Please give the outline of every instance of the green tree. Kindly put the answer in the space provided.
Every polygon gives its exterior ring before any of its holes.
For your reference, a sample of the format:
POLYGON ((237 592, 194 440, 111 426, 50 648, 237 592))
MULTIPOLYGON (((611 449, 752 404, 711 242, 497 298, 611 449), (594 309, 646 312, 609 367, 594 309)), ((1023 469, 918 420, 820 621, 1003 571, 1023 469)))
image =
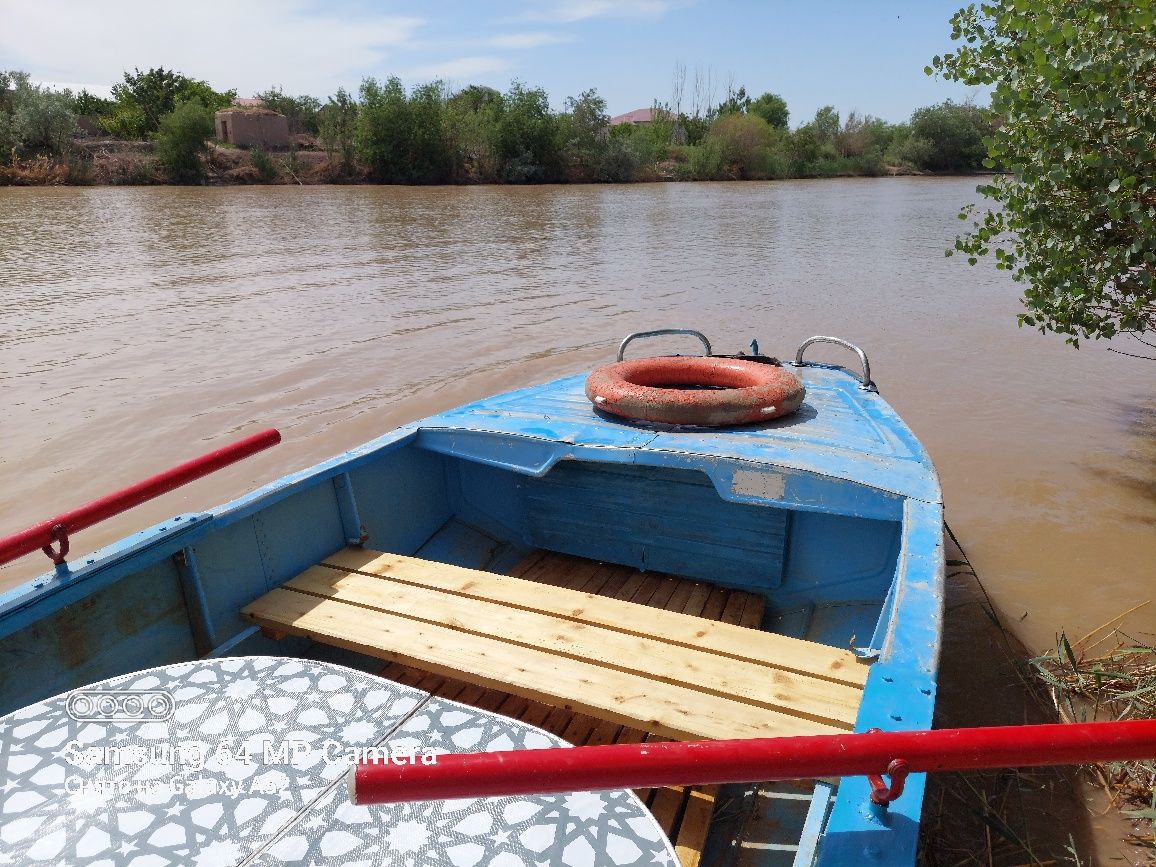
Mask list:
POLYGON ((453 159, 446 134, 445 121, 446 90, 443 82, 435 81, 414 87, 409 98, 411 123, 409 156, 412 181, 422 183, 445 183, 451 179, 453 159))
POLYGON ((1153 178, 1153 155, 1156 151, 1156 11, 1150 3, 1121 0, 995 0, 979 7, 969 6, 952 17, 952 38, 961 44, 926 70, 969 85, 992 85, 991 103, 999 124, 987 141, 988 165, 1007 171, 977 189, 999 205, 977 214, 965 207, 960 218, 974 217, 971 230, 956 240, 954 250, 966 254, 970 264, 994 251, 995 264, 1025 286, 1020 324, 1065 335, 1068 343, 1129 333, 1141 339, 1156 328, 1156 182, 1153 178))
POLYGON ((780 96, 774 93, 767 92, 751 102, 747 112, 760 117, 773 128, 788 129, 789 113, 785 100, 780 96))
POLYGON ((539 88, 529 88, 516 80, 504 96, 502 110, 498 120, 497 147, 502 166, 502 178, 508 182, 521 183, 537 183, 555 180, 560 176, 561 157, 556 135, 557 119, 550 111, 547 93, 539 88))
POLYGON ((327 103, 319 112, 319 138, 331 161, 338 159, 341 171, 348 175, 353 171, 356 151, 358 104, 344 88, 339 88, 335 95, 329 98, 327 103))
POLYGON ((461 181, 497 181, 500 170, 500 161, 497 144, 499 120, 503 106, 502 95, 494 89, 482 86, 473 85, 448 98, 445 108, 445 135, 452 163, 452 178, 461 181))
POLYGON ((114 101, 94 95, 86 89, 82 89, 73 99, 70 108, 77 115, 96 117, 108 113, 113 107, 114 101))
POLYGON ((980 169, 987 154, 984 141, 994 130, 989 112, 970 104, 957 104, 949 100, 941 104, 918 109, 913 113, 910 124, 912 138, 928 141, 929 149, 921 167, 934 171, 967 172, 980 169))
POLYGON ((309 95, 293 96, 283 94, 281 87, 273 87, 266 91, 256 94, 255 98, 260 99, 265 107, 286 117, 290 133, 316 135, 319 130, 319 113, 322 106, 319 100, 309 95))
POLYGON ((412 120, 409 104, 401 81, 396 77, 391 77, 383 85, 371 77, 362 82, 359 96, 360 108, 357 121, 356 153, 374 180, 386 183, 404 183, 412 180, 409 159, 412 120))
POLYGON ((199 101, 207 110, 215 111, 229 106, 236 95, 236 89, 218 93, 206 82, 193 79, 177 72, 159 67, 143 72, 136 68, 132 74, 125 71, 122 82, 111 87, 115 105, 109 117, 102 120, 102 125, 111 133, 128 138, 145 138, 158 130, 161 118, 173 111, 179 102, 199 101))
POLYGON ((206 141, 214 132, 213 112, 197 99, 178 102, 173 111, 161 117, 155 139, 155 150, 158 160, 167 170, 171 180, 182 183, 194 182, 203 178, 203 167, 199 156, 206 150, 206 141))
POLYGON ((594 180, 609 183, 623 183, 635 181, 642 162, 632 137, 614 137, 607 140, 598 157, 598 161, 594 169, 594 180))
POLYGON ((833 106, 827 105, 818 109, 814 118, 811 123, 817 139, 821 145, 834 145, 841 128, 839 114, 833 106))
POLYGON ((371 78, 362 83, 360 95, 361 108, 358 119, 357 154, 375 180, 385 183, 442 183, 450 179, 452 168, 451 154, 443 126, 445 98, 442 82, 436 82, 416 87, 408 98, 399 79, 392 77, 382 84, 371 78))
POLYGON ((606 102, 595 89, 584 91, 578 98, 568 97, 566 101, 566 114, 558 121, 565 124, 564 147, 567 158, 587 177, 592 177, 596 174, 608 141, 608 130, 609 116, 606 109, 606 102))
POLYGON ((28 74, 20 71, 0 72, 0 138, 1 158, 6 158, 14 149, 19 156, 38 153, 60 155, 68 152, 76 127, 76 117, 72 107, 74 97, 69 91, 57 92, 32 83, 28 74))
POLYGON ((715 115, 720 117, 724 115, 731 114, 746 113, 752 104, 752 99, 748 96, 744 86, 740 86, 737 91, 728 92, 727 98, 718 106, 715 115))

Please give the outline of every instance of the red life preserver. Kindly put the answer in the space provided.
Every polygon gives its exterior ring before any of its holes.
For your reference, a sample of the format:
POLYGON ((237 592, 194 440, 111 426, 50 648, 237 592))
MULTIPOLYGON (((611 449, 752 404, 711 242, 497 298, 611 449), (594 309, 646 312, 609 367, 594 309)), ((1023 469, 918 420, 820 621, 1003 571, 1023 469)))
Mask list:
POLYGON ((598 410, 627 418, 645 421, 702 426, 721 426, 751 423, 778 418, 797 410, 805 395, 805 388, 796 376, 776 365, 721 357, 688 357, 676 356, 638 359, 606 365, 591 372, 586 381, 586 395, 598 410), (676 386, 703 386, 698 389, 676 386))

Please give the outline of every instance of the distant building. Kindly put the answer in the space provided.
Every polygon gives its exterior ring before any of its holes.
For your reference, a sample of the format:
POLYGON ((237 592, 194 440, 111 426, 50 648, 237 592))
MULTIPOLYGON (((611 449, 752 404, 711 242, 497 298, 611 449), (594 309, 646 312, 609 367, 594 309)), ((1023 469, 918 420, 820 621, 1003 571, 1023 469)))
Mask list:
POLYGON ((645 126, 651 123, 658 117, 665 115, 673 124, 671 136, 673 144, 686 144, 687 134, 674 112, 660 108, 647 108, 636 110, 610 118, 608 125, 612 127, 627 124, 638 126, 645 126))
POLYGON ((287 117, 268 109, 256 107, 238 107, 217 111, 215 115, 216 137, 220 140, 241 147, 258 146, 265 149, 288 148, 290 144, 287 117))
POLYGON ((669 116, 673 119, 673 113, 663 109, 645 108, 636 110, 612 117, 609 119, 609 126, 615 126, 628 123, 636 125, 644 125, 653 122, 656 113, 665 114, 669 116))
POLYGON ((245 108, 261 108, 265 107, 264 100, 257 98, 250 98, 234 97, 232 101, 233 106, 245 108))

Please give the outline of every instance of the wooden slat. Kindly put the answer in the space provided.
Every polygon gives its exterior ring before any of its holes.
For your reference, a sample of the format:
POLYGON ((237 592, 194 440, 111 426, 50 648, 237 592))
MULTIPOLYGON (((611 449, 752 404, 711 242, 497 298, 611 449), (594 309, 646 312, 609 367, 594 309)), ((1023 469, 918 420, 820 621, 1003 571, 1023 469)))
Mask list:
POLYGON ((543 728, 543 724, 548 717, 552 709, 551 707, 543 703, 533 700, 529 700, 526 707, 516 718, 528 724, 536 727, 543 728))
POLYGON ((709 826, 715 808, 718 786, 710 786, 690 790, 677 834, 673 840, 677 857, 682 867, 698 867, 709 830, 709 826))
POLYGON ((766 600, 762 595, 751 594, 748 599, 739 622, 740 626, 752 629, 760 629, 765 609, 766 600))
POLYGON ((584 745, 592 746, 612 744, 616 742, 624 727, 615 723, 604 721, 600 721, 595 727, 587 738, 583 742, 584 745))
MULTIPOLYGON (((659 795, 658 790, 636 790, 643 803, 651 802, 662 819, 664 830, 673 843, 681 867, 699 867, 716 803, 718 786, 704 786, 689 789, 684 796, 678 788, 659 795)), ((647 738, 645 732, 602 720, 587 732, 581 722, 589 717, 555 710, 551 720, 557 734, 575 745, 597 745, 611 743, 639 743, 647 738)), ((659 592, 648 601, 669 610, 697 615, 701 613, 709 594, 710 586, 686 579, 663 578, 659 592)), ((720 615, 720 620, 753 629, 760 627, 766 599, 761 594, 732 590, 727 603, 720 615)), ((614 564, 594 563, 584 583, 570 582, 572 589, 613 597, 636 570, 614 564)), ((490 689, 476 705, 510 717, 523 719, 531 707, 539 709, 538 723, 545 721, 551 710, 545 706, 514 695, 504 695, 504 701, 496 705, 498 692, 490 689)), ((543 576, 559 569, 565 572, 570 565, 568 557, 537 550, 519 563, 509 574, 516 576, 523 575, 533 567, 535 575, 543 576)), ((390 675, 390 669, 413 675, 411 670, 391 663, 382 674, 390 675)))
POLYGON ((491 688, 505 688, 529 698, 681 739, 708 738, 769 737, 840 732, 840 728, 606 667, 441 626, 280 588, 248 605, 242 612, 259 625, 284 626, 289 631, 382 659, 396 661, 491 688))
POLYGON ((549 552, 541 549, 536 549, 521 560, 507 573, 515 577, 524 577, 528 570, 534 567, 549 556, 549 552))
MULTIPOLYGON (((429 590, 375 576, 314 567, 286 583, 286 588, 417 621, 496 639, 512 646, 542 650, 579 661, 588 660, 620 671, 637 673, 657 682, 669 683, 814 720, 849 731, 853 726, 862 692, 854 687, 784 671, 761 664, 725 657, 700 649, 667 644, 663 641, 474 598, 429 590)), ((749 642, 758 643, 764 633, 747 632, 749 642)))
POLYGON ((674 837, 686 793, 682 787, 667 787, 656 790, 650 804, 650 809, 656 820, 668 837, 674 837))
MULTIPOLYGON (((386 577, 399 582, 434 588, 471 598, 484 599, 598 625, 633 634, 657 637, 668 643, 700 648, 735 658, 758 661, 768 665, 860 687, 865 683, 868 667, 848 651, 770 633, 759 633, 759 641, 752 641, 751 629, 720 623, 703 624, 699 619, 675 612, 641 607, 633 611, 620 601, 558 587, 546 593, 529 581, 401 556, 348 547, 324 560, 324 567, 386 577)), ((724 610, 729 591, 712 588, 702 611, 704 617, 717 618, 724 610)), ((634 586, 631 596, 645 595, 648 600, 657 588, 658 580, 639 577, 640 582, 634 586), (650 580, 654 582, 649 594, 637 592, 640 584, 650 580)), ((625 594, 633 579, 628 579, 619 597, 625 594)))
POLYGON ((683 613, 690 616, 701 617, 705 605, 711 590, 711 586, 703 583, 698 583, 693 589, 682 612, 683 613))

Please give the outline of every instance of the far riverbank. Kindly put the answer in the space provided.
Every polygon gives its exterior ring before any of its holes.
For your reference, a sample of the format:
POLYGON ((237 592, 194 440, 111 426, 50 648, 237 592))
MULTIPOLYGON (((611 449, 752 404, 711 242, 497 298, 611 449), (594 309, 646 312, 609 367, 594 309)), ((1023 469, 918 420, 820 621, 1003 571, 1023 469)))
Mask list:
MULTIPOLYGON (((73 153, 64 157, 39 156, 0 165, 0 186, 111 186, 190 185, 188 181, 172 180, 156 156, 152 143, 117 140, 78 140, 73 153)), ((381 184, 365 167, 345 165, 340 159, 320 148, 298 148, 275 151, 242 148, 210 142, 201 158, 203 170, 199 186, 258 185, 318 185, 381 184)), ((871 177, 979 177, 990 172, 937 173, 908 166, 882 163, 865 167, 859 164, 833 165, 828 171, 798 175, 784 174, 770 180, 871 177)), ((679 159, 667 159, 627 180, 597 181, 577 174, 562 181, 571 184, 764 180, 743 177, 739 171, 725 172, 720 177, 696 178, 679 159)), ((491 180, 466 177, 448 185, 504 185, 491 180)))

